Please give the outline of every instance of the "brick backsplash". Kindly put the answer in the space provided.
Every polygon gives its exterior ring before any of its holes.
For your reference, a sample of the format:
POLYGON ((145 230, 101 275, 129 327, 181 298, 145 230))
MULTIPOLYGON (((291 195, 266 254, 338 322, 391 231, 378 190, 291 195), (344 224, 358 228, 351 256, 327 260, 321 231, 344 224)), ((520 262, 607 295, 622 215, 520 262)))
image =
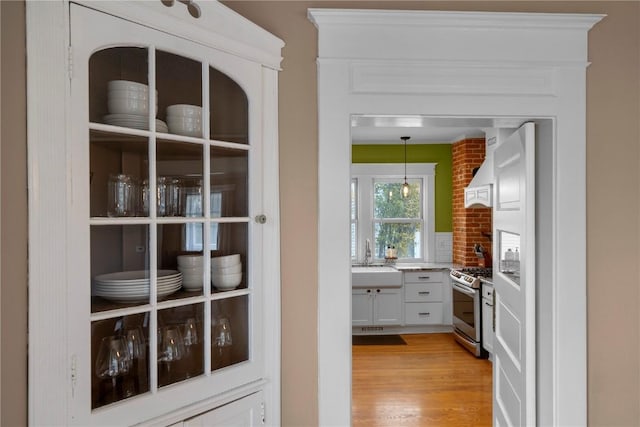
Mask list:
POLYGON ((479 261, 473 250, 474 243, 481 243, 491 254, 492 248, 490 237, 492 231, 492 208, 464 208, 464 189, 469 183, 473 176, 473 169, 481 165, 485 156, 485 138, 475 139, 465 139, 454 143, 452 147, 453 166, 452 164, 453 208, 453 262, 459 264, 467 266, 478 265, 479 261))

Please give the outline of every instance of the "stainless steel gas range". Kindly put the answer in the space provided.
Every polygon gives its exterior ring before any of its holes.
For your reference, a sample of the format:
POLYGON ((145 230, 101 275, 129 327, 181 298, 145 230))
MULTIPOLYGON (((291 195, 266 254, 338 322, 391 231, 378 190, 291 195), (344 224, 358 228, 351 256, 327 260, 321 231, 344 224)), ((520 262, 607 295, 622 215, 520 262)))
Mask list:
POLYGON ((482 343, 482 305, 481 284, 483 278, 491 283, 492 273, 492 268, 471 267, 451 270, 450 275, 452 280, 454 336, 457 342, 477 357, 486 357, 486 352, 483 348, 482 343))

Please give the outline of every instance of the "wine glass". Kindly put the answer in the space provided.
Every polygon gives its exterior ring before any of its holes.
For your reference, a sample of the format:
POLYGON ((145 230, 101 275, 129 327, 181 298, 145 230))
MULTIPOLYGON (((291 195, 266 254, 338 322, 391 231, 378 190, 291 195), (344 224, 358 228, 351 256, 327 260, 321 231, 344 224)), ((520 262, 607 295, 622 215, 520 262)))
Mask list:
POLYGON ((191 346, 197 345, 199 342, 198 333, 196 323, 196 318, 188 318, 183 325, 183 339, 185 348, 187 353, 189 352, 191 346))
POLYGON ((131 365, 131 360, 125 339, 123 336, 108 336, 102 338, 97 358, 95 364, 95 373, 99 378, 104 379, 110 378, 112 383, 112 389, 113 401, 117 401, 116 386, 116 377, 124 375, 128 373, 131 365))
MULTIPOLYGON (((191 317, 186 319, 182 326, 182 330, 184 345, 185 347, 186 357, 190 359, 194 357, 195 350, 192 352, 191 348, 199 344, 199 337, 197 324, 195 318, 191 317)), ((192 366, 192 362, 188 362, 188 367, 186 373, 186 377, 188 378, 192 376, 194 367, 192 366)))
POLYGON ((180 360, 184 357, 185 353, 184 341, 179 327, 175 326, 166 326, 160 332, 161 339, 160 342, 160 348, 158 352, 158 361, 167 363, 167 374, 170 375, 170 363, 180 360))
POLYGON ((133 375, 135 376, 134 381, 134 389, 135 393, 140 393, 140 383, 145 375, 144 376, 145 369, 146 349, 145 338, 141 328, 139 327, 132 327, 124 331, 124 336, 127 346, 128 353, 131 360, 133 375))
POLYGON ((229 320, 226 318, 219 318, 214 329, 214 335, 215 345, 220 348, 227 347, 232 345, 232 337, 231 333, 229 320))

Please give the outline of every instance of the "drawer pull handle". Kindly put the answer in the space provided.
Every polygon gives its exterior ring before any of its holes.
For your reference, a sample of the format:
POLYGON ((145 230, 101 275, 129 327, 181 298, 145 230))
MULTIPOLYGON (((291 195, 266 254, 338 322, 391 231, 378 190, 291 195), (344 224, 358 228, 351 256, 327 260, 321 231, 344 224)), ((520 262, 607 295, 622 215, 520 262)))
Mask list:
POLYGON ((430 276, 420 276, 417 278, 423 280, 430 279, 430 276))
POLYGON ((430 293, 430 291, 421 291, 417 293, 420 295, 429 295, 430 293))
POLYGON ((421 316, 429 316, 430 314, 430 312, 422 312, 418 314, 421 316))

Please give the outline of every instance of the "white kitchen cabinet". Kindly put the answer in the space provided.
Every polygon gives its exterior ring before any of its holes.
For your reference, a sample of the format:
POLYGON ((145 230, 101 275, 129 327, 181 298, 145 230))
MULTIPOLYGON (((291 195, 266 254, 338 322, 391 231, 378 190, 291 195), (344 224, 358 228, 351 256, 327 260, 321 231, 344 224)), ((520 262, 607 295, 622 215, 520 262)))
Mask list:
POLYGON ((492 285, 483 282, 481 286, 482 296, 482 343, 485 350, 492 354, 493 354, 493 342, 495 333, 494 326, 495 325, 494 318, 494 290, 492 285))
POLYGON ((448 274, 442 271, 436 270, 424 270, 415 272, 411 271, 404 272, 404 311, 405 313, 404 324, 408 326, 417 325, 446 325, 451 324, 450 294, 451 290, 448 274))
POLYGON ((236 427, 251 427, 264 425, 264 398, 261 392, 255 393, 212 410, 188 419, 183 422, 181 426, 188 427, 204 427, 213 426, 236 427))
POLYGON ((386 288, 378 287, 376 288, 354 288, 352 291, 352 326, 383 326, 400 325, 402 322, 402 288, 386 288))
POLYGON ((279 252, 277 164, 277 78, 282 42, 216 2, 68 2, 28 3, 30 87, 49 86, 35 98, 28 98, 32 111, 46 105, 41 114, 31 113, 30 164, 39 190, 32 201, 31 220, 63 232, 56 234, 33 229, 30 245, 40 248, 60 248, 46 253, 53 261, 38 262, 45 254, 33 252, 30 311, 43 315, 30 322, 30 419, 33 424, 82 425, 172 424, 209 408, 221 407, 203 418, 206 425, 257 425, 255 408, 271 404, 272 422, 279 424, 279 252), (240 281, 230 288, 223 288, 214 276, 221 271, 213 259, 237 255, 240 281), (47 49, 47 37, 68 37, 62 60, 67 63, 62 82, 51 77, 47 61, 62 61, 47 49), (186 271, 179 272, 178 255, 196 255, 203 265, 187 288, 186 271), (199 106, 202 118, 171 116, 165 108, 176 103, 199 106), (141 105, 139 114, 119 112, 116 101, 124 97, 141 105), (132 95, 113 88, 110 81, 129 81, 142 90, 132 95), (70 373, 40 367, 41 360, 56 361, 70 373), (60 32, 51 17, 65 16, 67 31, 60 32), (177 121, 195 124, 188 134, 178 128, 177 121), (238 409, 231 418, 219 414, 233 407, 238 409), (63 316, 50 315, 53 310, 63 310, 63 316), (45 155, 52 145, 56 154, 45 155), (49 273, 50 281, 38 281, 49 273))
POLYGON ((477 206, 491 207, 493 199, 492 184, 478 185, 480 186, 469 187, 465 188, 464 192, 465 200, 465 208, 477 206))

